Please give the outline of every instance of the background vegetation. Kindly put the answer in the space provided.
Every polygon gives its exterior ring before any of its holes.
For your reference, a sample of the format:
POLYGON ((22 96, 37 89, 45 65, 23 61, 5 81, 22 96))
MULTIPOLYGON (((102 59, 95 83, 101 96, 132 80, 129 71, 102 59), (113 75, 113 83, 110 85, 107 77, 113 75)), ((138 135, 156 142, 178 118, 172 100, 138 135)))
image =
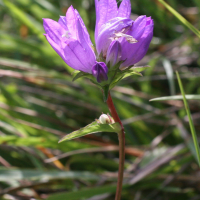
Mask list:
MULTIPOLYGON (((102 112, 107 113, 108 109, 98 88, 85 79, 72 82, 71 75, 72 71, 52 49, 43 35, 42 18, 50 18, 58 21, 59 15, 64 15, 68 7, 72 4, 80 13, 89 31, 94 43, 95 10, 93 0, 0 0, 0 127, 0 198, 17 200, 30 199, 41 199, 56 200, 60 199, 73 200, 113 200, 114 196, 118 166, 118 142, 116 134, 108 133, 101 133, 58 144, 58 140, 65 135, 84 126, 98 118, 102 112), (53 160, 49 158, 55 157, 59 158, 53 160)), ((183 83, 184 90, 188 94, 199 94, 200 70, 200 39, 189 29, 185 26, 157 0, 132 0, 132 18, 135 19, 139 15, 153 16, 155 26, 154 37, 147 55, 138 65, 151 65, 140 77, 134 76, 124 80, 112 91, 113 99, 125 127, 126 135, 125 183, 121 200, 178 200, 200 200, 200 173, 195 154, 187 117, 182 100, 173 100, 149 102, 151 98, 181 94, 174 71, 178 70, 183 83)), ((168 3, 198 29, 200 29, 200 5, 199 0, 167 0, 168 3)), ((189 104, 197 134, 200 129, 200 105, 199 100, 189 100, 189 104)))

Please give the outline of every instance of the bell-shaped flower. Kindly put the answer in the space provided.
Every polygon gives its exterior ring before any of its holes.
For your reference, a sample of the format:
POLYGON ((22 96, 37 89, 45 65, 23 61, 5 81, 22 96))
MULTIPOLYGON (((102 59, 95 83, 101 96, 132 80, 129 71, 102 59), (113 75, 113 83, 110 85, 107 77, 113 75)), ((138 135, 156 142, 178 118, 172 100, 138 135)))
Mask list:
POLYGON ((130 19, 131 7, 130 0, 123 0, 118 9, 117 5, 116 0, 95 0, 96 10, 96 21, 95 36, 96 46, 98 54, 102 54, 107 63, 108 61, 113 65, 120 61, 124 61, 120 67, 121 69, 133 65, 138 62, 143 58, 146 53, 148 49, 153 36, 153 21, 151 17, 141 16, 134 21, 130 19))
POLYGON ((68 65, 73 69, 92 74, 92 69, 96 62, 96 57, 94 52, 92 48, 92 43, 89 35, 82 19, 79 14, 77 10, 75 10, 71 5, 67 11, 66 16, 61 16, 58 22, 51 19, 43 19, 43 25, 46 33, 45 35, 48 41, 53 48, 61 57, 65 62, 68 65))

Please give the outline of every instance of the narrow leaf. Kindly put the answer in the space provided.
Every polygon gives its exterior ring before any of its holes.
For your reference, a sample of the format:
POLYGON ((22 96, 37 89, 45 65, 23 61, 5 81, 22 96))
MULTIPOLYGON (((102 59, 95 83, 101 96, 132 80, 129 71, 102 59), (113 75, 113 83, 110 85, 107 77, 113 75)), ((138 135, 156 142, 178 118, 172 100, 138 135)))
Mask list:
MULTIPOLYGON (((181 95, 176 95, 172 96, 169 96, 161 97, 150 99, 150 101, 158 101, 173 100, 183 100, 183 96, 181 95)), ((188 100, 200 100, 200 95, 185 95, 185 98, 188 100)))
POLYGON ((180 89, 182 94, 185 107, 189 121, 189 123, 193 139, 195 147, 197 158, 199 166, 200 166, 200 151, 197 137, 195 129, 191 115, 189 107, 187 101, 185 97, 185 93, 183 88, 181 80, 178 72, 176 70, 176 73, 180 89))

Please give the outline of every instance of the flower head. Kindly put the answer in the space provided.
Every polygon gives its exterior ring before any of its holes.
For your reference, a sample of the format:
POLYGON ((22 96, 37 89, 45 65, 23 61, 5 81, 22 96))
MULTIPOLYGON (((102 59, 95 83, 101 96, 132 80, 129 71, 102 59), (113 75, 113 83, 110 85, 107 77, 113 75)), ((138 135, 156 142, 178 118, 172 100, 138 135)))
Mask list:
POLYGON ((95 0, 96 10, 96 21, 95 36, 96 46, 98 54, 102 53, 107 63, 110 61, 111 65, 115 65, 118 61, 125 61, 121 64, 120 68, 128 67, 138 62, 143 58, 147 51, 150 43, 153 36, 153 21, 151 17, 141 16, 134 21, 130 19, 131 7, 130 0, 123 0, 118 9, 116 0, 95 0))
MULTIPOLYGON (((131 9, 130 0, 123 0, 118 8, 116 0, 95 0, 96 16, 95 38, 97 58, 92 47, 92 42, 82 19, 77 10, 70 6, 66 13, 66 16, 61 16, 58 22, 50 19, 45 19, 43 24, 46 34, 44 34, 52 47, 70 67, 81 72, 75 73, 74 80, 81 77, 86 77, 101 88, 106 93, 115 86, 116 83, 123 78, 125 73, 131 74, 131 69, 129 68, 123 72, 122 69, 133 65, 138 62, 143 58, 147 51, 153 35, 153 21, 151 17, 141 16, 134 21, 130 19, 131 9), (102 61, 106 61, 108 68, 104 62, 102 61), (111 70, 110 66, 114 66, 111 70), (122 70, 118 70, 119 67, 122 70)), ((107 99, 107 93, 104 98, 107 99)))
POLYGON ((71 5, 67 11, 66 16, 61 16, 58 22, 50 19, 43 19, 43 25, 46 33, 45 35, 48 41, 53 48, 61 57, 65 62, 67 64, 73 69, 92 74, 93 67, 96 63, 96 57, 94 52, 92 48, 92 43, 89 35, 82 19, 79 14, 77 10, 75 10, 71 5))

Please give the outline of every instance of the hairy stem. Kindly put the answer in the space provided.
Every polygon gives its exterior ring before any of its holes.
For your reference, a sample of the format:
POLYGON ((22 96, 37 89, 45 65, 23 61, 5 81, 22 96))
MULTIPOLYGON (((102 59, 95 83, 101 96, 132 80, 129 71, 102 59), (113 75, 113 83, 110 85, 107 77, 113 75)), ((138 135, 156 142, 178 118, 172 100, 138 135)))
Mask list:
POLYGON ((120 200, 121 198, 122 187, 123 179, 124 166, 125 152, 125 134, 123 125, 119 117, 112 100, 110 93, 109 93, 107 101, 107 104, 109 108, 111 114, 115 122, 119 122, 121 126, 121 130, 118 134, 119 146, 119 164, 118 177, 117 188, 116 193, 115 200, 120 200))

